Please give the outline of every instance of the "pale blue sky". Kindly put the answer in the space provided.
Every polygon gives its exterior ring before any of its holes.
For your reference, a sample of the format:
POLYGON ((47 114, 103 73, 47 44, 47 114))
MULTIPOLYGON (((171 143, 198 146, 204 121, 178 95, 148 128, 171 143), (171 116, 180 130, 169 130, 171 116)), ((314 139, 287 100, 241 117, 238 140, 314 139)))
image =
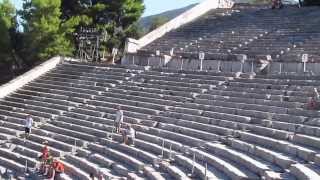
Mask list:
MULTIPOLYGON (((169 10, 180 8, 195 3, 201 2, 204 0, 144 0, 146 7, 146 9, 144 15, 145 16, 156 14, 169 10)), ((22 0, 12 0, 14 4, 15 4, 17 8, 21 8, 21 6, 22 0)))
POLYGON ((202 2, 204 0, 144 0, 146 7, 146 9, 144 15, 145 16, 156 14, 158 14, 165 11, 175 9, 184 7, 191 4, 202 2))

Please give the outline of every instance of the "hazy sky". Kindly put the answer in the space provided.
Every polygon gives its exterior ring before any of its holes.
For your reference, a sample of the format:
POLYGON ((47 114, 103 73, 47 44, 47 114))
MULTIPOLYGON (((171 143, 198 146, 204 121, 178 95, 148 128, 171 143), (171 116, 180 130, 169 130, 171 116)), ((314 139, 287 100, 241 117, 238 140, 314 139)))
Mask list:
MULTIPOLYGON (((156 14, 169 10, 180 8, 195 3, 201 2, 204 0, 144 0, 146 7, 146 9, 144 15, 145 16, 156 14)), ((12 0, 14 4, 15 4, 17 8, 21 8, 21 6, 22 0, 12 0)))
POLYGON ((184 7, 191 4, 202 2, 204 0, 144 0, 146 7, 146 9, 144 15, 145 16, 156 14, 169 10, 180 8, 184 7))

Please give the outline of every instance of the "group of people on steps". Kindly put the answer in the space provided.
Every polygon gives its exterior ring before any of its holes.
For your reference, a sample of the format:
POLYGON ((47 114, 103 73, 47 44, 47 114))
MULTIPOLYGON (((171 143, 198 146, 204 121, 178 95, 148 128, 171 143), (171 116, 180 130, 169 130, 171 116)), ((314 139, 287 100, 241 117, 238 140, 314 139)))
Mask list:
MULTIPOLYGON (((65 172, 65 168, 63 163, 60 158, 53 157, 51 153, 50 152, 48 145, 48 141, 44 141, 43 143, 43 147, 41 151, 41 155, 39 156, 40 164, 37 170, 39 173, 47 178, 55 180, 58 180, 60 175, 65 172)), ((118 106, 115 114, 114 125, 115 133, 121 133, 123 138, 123 143, 129 145, 134 145, 134 141, 136 132, 132 125, 127 123, 124 123, 124 115, 123 111, 120 106, 118 106)), ((28 114, 25 119, 25 138, 28 139, 32 131, 32 129, 34 121, 31 115, 28 114)), ((95 179, 94 174, 90 172, 90 177, 91 179, 95 179)), ((102 180, 103 180, 102 176, 97 179, 102 180)))

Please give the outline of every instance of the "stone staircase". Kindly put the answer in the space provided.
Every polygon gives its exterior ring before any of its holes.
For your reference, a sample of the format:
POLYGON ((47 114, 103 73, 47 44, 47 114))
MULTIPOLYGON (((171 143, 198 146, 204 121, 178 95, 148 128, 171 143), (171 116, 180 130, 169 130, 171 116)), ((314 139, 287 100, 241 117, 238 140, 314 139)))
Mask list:
MULTIPOLYGON (((319 86, 320 80, 315 76, 310 78, 300 75, 290 75, 284 76, 276 75, 268 76, 258 75, 253 79, 241 77, 236 78, 234 73, 210 71, 194 71, 134 66, 89 64, 72 62, 63 62, 54 69, 0 100, 0 139, 9 144, 0 148, 0 166, 15 174, 16 178, 24 175, 26 162, 31 173, 37 163, 43 141, 47 140, 51 151, 57 157, 61 157, 66 166, 66 174, 62 179, 89 179, 89 173, 100 174, 112 179, 295 179, 318 179, 320 175, 319 168, 320 156, 319 111, 305 110, 304 106, 310 95, 306 92, 311 88, 319 86), (137 132, 135 146, 122 145, 122 135, 113 133, 113 124, 114 114, 118 105, 122 106, 126 123, 132 123, 137 132), (23 120, 27 113, 32 115, 38 125, 27 140, 20 137, 23 132, 23 120)), ((35 178, 43 178, 35 174, 35 178)))

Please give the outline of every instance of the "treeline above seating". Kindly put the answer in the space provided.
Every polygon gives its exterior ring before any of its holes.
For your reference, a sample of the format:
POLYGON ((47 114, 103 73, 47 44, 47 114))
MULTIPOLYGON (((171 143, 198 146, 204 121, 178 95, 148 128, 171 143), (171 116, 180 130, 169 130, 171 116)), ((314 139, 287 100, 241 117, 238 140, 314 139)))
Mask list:
POLYGON ((77 44, 74 34, 82 27, 94 29, 106 35, 100 46, 102 51, 111 52, 113 47, 122 48, 125 40, 128 36, 136 38, 138 29, 137 22, 140 18, 144 10, 144 5, 142 0, 112 0, 108 1, 98 0, 93 1, 81 0, 24 0, 22 10, 16 10, 15 6, 8 0, 4 0, 0 2, 0 30, 1 34, 0 47, 0 62, 13 69, 30 68, 49 58, 57 55, 68 56, 73 56, 77 51, 77 44))

